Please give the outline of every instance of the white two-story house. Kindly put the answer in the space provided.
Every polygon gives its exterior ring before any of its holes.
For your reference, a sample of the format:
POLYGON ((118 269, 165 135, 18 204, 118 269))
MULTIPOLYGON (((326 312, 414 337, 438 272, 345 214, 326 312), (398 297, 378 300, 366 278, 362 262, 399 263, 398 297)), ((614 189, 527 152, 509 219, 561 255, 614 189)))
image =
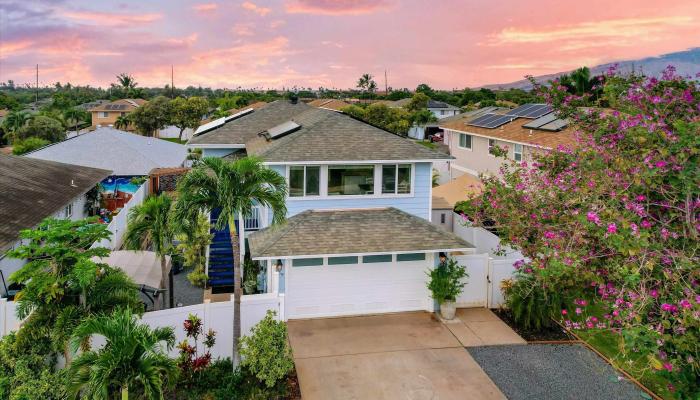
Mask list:
POLYGON ((203 130, 189 141, 188 146, 202 149, 204 155, 233 159, 250 155, 260 157, 268 167, 285 176, 289 185, 288 222, 279 226, 269 226, 269 212, 260 210, 258 230, 247 235, 247 247, 251 258, 280 273, 279 292, 284 298, 284 319, 420 310, 432 311, 434 306, 426 286, 426 271, 436 265, 439 253, 470 252, 473 246, 458 237, 431 224, 431 163, 451 158, 341 113, 310 106, 301 102, 277 101, 255 110, 245 110, 203 130))
POLYGON ((510 159, 517 161, 531 161, 533 153, 557 148, 561 146, 572 146, 576 144, 574 130, 566 120, 557 118, 550 107, 544 104, 526 104, 513 110, 489 109, 485 112, 467 113, 438 123, 445 133, 445 142, 449 145, 450 153, 454 158, 450 164, 450 176, 455 178, 466 173, 477 177, 480 173, 498 174, 504 160, 492 154, 496 146, 506 150, 510 159))

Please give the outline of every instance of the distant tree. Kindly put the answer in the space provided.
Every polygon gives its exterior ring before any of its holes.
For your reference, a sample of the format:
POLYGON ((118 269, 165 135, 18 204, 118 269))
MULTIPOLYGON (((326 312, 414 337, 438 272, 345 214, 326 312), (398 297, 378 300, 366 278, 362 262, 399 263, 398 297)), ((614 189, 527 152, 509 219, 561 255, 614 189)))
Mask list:
POLYGON ((0 92, 0 109, 6 109, 13 110, 19 108, 20 106, 19 102, 14 98, 3 92, 0 92))
POLYGON ((89 117, 89 113, 81 109, 77 108, 69 108, 63 112, 63 116, 64 120, 68 123, 72 123, 73 131, 77 131, 78 126, 85 122, 89 117))
POLYGON ((12 147, 12 151, 14 155, 22 155, 40 148, 50 144, 48 140, 36 137, 28 137, 30 138, 15 140, 12 147))
POLYGON ((409 102, 405 107, 409 111, 413 112, 426 109, 430 98, 429 96, 422 92, 416 92, 413 96, 409 102))
POLYGON ((129 74, 125 73, 122 73, 116 76, 116 77, 119 84, 123 89, 127 90, 135 88, 137 85, 137 83, 133 77, 129 74))
POLYGON ((31 116, 28 112, 24 111, 13 111, 8 114, 2 122, 4 130, 11 134, 15 134, 23 127, 24 127, 31 118, 31 116))
POLYGON ((114 126, 116 129, 127 129, 131 122, 130 118, 128 114, 124 114, 126 115, 121 115, 117 117, 115 121, 114 126))
POLYGON ((416 125, 421 126, 427 124, 431 122, 436 122, 437 118, 433 113, 428 110, 424 108, 413 112, 410 115, 410 119, 411 125, 416 125))
POLYGON ((391 100, 393 101, 400 100, 402 99, 411 97, 411 94, 408 89, 402 89, 400 90, 392 90, 386 97, 387 100, 391 100))
POLYGON ((369 93, 371 94, 375 92, 377 88, 377 85, 373 78, 372 74, 364 73, 358 80, 357 84, 357 88, 361 90, 364 94, 369 93))
POLYGON ((65 139, 66 133, 62 122, 50 117, 39 115, 30 119, 29 122, 17 131, 16 138, 25 139, 31 137, 36 137, 47 140, 51 142, 57 142, 65 139))
POLYGON ((225 112, 232 109, 236 109, 247 105, 247 101, 243 97, 238 95, 234 95, 227 93, 224 97, 217 99, 216 102, 220 110, 225 112))
POLYGON ((130 115, 130 119, 134 124, 139 132, 143 135, 148 136, 155 136, 157 131, 164 128, 170 123, 172 116, 172 107, 169 99, 163 96, 158 96, 147 103, 135 109, 130 115))
POLYGON ((415 91, 417 93, 422 93, 428 96, 429 97, 433 97, 435 92, 430 86, 424 83, 418 85, 415 91))
POLYGON ((179 140, 182 140, 183 131, 188 128, 195 129, 200 125, 202 118, 207 112, 209 108, 209 105, 207 100, 201 97, 193 97, 186 99, 182 97, 178 97, 171 102, 172 110, 172 116, 171 121, 173 125, 179 128, 179 140))

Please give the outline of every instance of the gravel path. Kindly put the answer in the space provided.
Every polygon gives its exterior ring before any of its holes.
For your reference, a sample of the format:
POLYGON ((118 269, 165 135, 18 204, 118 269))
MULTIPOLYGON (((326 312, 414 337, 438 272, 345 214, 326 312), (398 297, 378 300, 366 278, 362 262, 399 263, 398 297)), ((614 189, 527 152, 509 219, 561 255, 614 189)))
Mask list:
POLYGON ((615 369, 581 344, 563 345, 532 344, 526 345, 492 346, 466 348, 469 352, 506 396, 510 400, 547 400, 574 399, 578 400, 591 399, 643 399, 643 391, 634 384, 624 379, 618 380, 619 375, 615 369))
POLYGON ((187 275, 192 269, 186 269, 174 275, 174 288, 175 303, 176 307, 185 306, 203 303, 203 289, 194 286, 187 280, 187 275))

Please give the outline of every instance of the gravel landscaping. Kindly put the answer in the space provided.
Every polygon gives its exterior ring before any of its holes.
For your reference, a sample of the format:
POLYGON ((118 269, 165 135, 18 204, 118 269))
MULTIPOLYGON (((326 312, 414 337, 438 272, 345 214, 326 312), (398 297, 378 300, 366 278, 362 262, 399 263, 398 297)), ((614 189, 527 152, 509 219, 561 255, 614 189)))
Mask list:
POLYGON ((542 400, 578 399, 644 399, 649 397, 631 381, 619 378, 619 373, 595 354, 580 344, 562 345, 538 344, 524 345, 494 346, 466 348, 469 352, 509 400, 537 399, 542 400))

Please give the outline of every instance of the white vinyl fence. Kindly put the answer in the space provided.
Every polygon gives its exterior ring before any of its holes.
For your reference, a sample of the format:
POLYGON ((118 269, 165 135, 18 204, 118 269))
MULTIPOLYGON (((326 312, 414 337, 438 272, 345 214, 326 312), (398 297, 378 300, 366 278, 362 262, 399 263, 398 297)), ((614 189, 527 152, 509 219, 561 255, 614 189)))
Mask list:
POLYGON ((458 307, 482 307, 497 308, 504 304, 504 298, 500 288, 501 282, 512 277, 515 271, 513 264, 517 261, 523 259, 523 255, 519 251, 504 247, 505 255, 495 254, 500 242, 498 237, 485 229, 467 226, 463 225, 461 217, 455 213, 453 232, 475 246, 475 254, 459 256, 455 257, 458 263, 465 266, 469 275, 466 285, 462 294, 457 300, 458 307))
MULTIPOLYGON (((203 332, 208 332, 209 328, 216 332, 216 342, 211 351, 213 357, 231 357, 232 353, 233 317, 233 298, 229 301, 213 303, 208 302, 190 306, 150 312, 145 313, 142 318, 143 322, 153 328, 160 327, 173 327, 176 338, 176 344, 182 342, 186 337, 183 324, 190 314, 197 315, 203 321, 203 332)), ((241 305, 241 335, 248 335, 252 327, 265 317, 268 310, 275 311, 279 319, 282 298, 273 293, 249 295, 242 296, 241 305)), ((21 322, 17 318, 15 313, 16 303, 0 298, 0 338, 11 332, 19 329, 21 322)), ((104 339, 100 337, 95 337, 93 343, 96 347, 104 344, 104 339)), ((175 357, 178 353, 178 348, 172 348, 169 355, 175 357)), ((201 338, 199 344, 201 349, 202 343, 201 338)))
POLYGON ((131 199, 127 202, 123 208, 112 220, 108 225, 108 229, 112 234, 110 238, 101 241, 94 244, 93 247, 105 247, 114 250, 121 248, 123 237, 127 227, 127 221, 129 210, 135 206, 142 204, 149 194, 149 180, 146 180, 133 195, 131 199))

